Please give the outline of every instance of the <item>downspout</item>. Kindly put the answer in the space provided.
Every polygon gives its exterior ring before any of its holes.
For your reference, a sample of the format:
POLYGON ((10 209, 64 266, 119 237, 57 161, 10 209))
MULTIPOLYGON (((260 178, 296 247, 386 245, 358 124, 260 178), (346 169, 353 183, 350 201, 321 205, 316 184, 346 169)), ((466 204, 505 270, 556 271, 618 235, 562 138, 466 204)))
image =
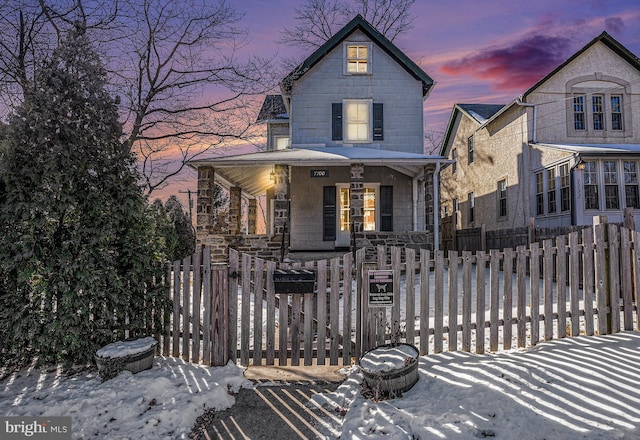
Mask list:
POLYGON ((418 180, 422 174, 418 174, 412 179, 413 207, 413 232, 418 231, 418 193, 418 180))
POLYGON ((439 208, 439 175, 441 164, 439 160, 436 164, 436 169, 434 173, 434 196, 433 194, 434 208, 433 210, 434 214, 434 222, 433 220, 434 228, 434 251, 439 250, 439 217, 440 213, 439 208))

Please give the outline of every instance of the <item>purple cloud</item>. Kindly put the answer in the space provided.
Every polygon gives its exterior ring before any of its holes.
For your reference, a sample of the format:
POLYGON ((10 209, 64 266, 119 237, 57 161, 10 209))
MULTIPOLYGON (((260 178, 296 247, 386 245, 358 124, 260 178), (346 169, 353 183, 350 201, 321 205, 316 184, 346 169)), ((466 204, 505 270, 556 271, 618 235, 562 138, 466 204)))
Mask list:
POLYGON ((605 25, 605 29, 610 33, 622 33, 625 27, 624 22, 621 17, 610 17, 605 19, 604 23, 605 25))
POLYGON ((533 34, 509 46, 492 48, 443 65, 440 70, 444 73, 450 75, 467 75, 484 80, 491 80, 493 89, 502 91, 509 90, 523 90, 528 88, 563 62, 571 55, 573 46, 568 38, 537 34, 533 34))

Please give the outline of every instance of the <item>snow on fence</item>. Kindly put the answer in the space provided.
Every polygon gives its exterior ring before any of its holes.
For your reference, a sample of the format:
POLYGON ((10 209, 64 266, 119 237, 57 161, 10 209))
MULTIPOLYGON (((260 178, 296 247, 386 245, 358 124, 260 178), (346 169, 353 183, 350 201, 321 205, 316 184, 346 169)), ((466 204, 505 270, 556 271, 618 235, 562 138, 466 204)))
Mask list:
POLYGON ((616 225, 603 224, 551 240, 511 249, 471 252, 444 252, 379 246, 376 262, 365 262, 364 249, 337 258, 300 263, 276 263, 230 250, 229 265, 211 265, 208 248, 170 266, 168 294, 173 301, 173 312, 163 338, 163 354, 209 365, 223 365, 230 359, 239 360, 242 365, 305 364, 349 364, 375 345, 391 342, 404 342, 418 346, 421 355, 456 350, 480 353, 536 345, 539 341, 571 336, 615 333, 621 330, 639 330, 638 295, 636 287, 640 285, 640 234, 616 225), (316 272, 315 293, 277 294, 272 276, 275 270, 305 268, 316 272), (393 307, 373 307, 368 304, 367 271, 373 269, 393 269, 393 307))

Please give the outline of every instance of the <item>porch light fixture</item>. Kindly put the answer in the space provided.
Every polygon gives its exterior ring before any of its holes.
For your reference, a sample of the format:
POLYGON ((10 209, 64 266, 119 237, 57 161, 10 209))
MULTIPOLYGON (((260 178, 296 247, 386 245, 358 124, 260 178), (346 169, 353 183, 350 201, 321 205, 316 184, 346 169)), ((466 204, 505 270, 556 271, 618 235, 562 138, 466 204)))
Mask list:
POLYGON ((581 171, 585 169, 586 168, 586 164, 581 157, 578 161, 574 168, 581 171))
POLYGON ((269 176, 270 180, 270 181, 274 182, 275 180, 275 173, 273 167, 272 169, 269 176))

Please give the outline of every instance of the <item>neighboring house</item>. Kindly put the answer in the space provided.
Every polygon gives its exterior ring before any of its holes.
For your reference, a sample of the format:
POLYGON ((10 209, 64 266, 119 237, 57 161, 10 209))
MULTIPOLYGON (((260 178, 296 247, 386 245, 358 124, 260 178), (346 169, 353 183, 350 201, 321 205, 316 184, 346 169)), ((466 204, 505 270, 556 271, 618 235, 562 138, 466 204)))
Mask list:
POLYGON ((198 170, 198 206, 197 239, 199 243, 222 243, 223 238, 212 233, 210 214, 210 189, 214 181, 230 189, 231 235, 224 240, 239 249, 263 255, 301 251, 330 251, 369 247, 384 243, 433 248, 438 218, 438 202, 433 190, 438 187, 438 168, 446 161, 442 156, 424 155, 423 104, 435 82, 394 45, 358 15, 282 80, 280 87, 282 94, 267 96, 258 118, 267 124, 267 150, 251 154, 195 160, 189 164, 198 170), (266 236, 255 236, 256 199, 265 200, 266 236), (241 224, 241 199, 247 200, 249 226, 241 224))
POLYGON ((536 227, 555 227, 592 224, 594 216, 607 216, 610 222, 622 222, 625 208, 632 208, 638 226, 640 218, 640 60, 608 34, 604 32, 508 105, 457 104, 453 109, 440 153, 455 161, 441 172, 442 221, 458 230, 484 227, 486 231, 503 230, 529 226, 532 218, 536 227))

